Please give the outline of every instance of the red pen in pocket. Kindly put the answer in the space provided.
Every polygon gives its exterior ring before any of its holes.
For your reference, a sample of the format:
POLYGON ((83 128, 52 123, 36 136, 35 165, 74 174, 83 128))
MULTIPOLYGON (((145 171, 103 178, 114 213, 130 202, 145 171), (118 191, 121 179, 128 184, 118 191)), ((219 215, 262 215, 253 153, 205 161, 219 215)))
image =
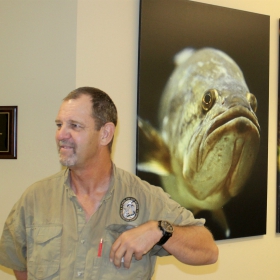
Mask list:
POLYGON ((98 253, 98 257, 101 257, 102 255, 102 250, 103 242, 102 237, 99 244, 98 253))

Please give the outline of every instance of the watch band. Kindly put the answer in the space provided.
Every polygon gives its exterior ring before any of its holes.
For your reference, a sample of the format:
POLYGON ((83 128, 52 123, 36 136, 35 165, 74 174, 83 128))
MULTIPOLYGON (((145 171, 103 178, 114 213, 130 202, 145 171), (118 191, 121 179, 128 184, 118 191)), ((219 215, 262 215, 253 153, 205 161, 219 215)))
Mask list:
POLYGON ((165 221, 158 221, 158 226, 160 230, 161 230, 163 235, 161 239, 156 243, 156 245, 160 245, 160 246, 164 245, 167 241, 172 235, 173 231, 173 229, 171 224, 165 221), (169 231, 165 230, 162 226, 162 222, 164 223, 168 223, 169 225, 172 229, 171 231, 169 231))
POLYGON ((157 242, 156 244, 161 246, 164 245, 171 236, 164 236, 159 240, 158 244, 157 242))

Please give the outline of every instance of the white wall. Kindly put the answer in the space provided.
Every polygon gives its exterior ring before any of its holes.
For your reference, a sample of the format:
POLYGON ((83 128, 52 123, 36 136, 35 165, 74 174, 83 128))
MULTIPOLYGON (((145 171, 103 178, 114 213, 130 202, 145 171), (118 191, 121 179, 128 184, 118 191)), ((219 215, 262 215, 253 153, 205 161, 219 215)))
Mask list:
MULTIPOLYGON (((56 147, 54 140, 54 133, 56 128, 54 121, 62 98, 70 91, 75 88, 76 78, 76 40, 77 6, 76 1, 51 0, 45 1, 34 1, 0 0, 0 105, 18 105, 18 160, 0 160, 0 230, 2 234, 4 222, 11 208, 27 186, 40 179, 58 171, 61 167, 57 161, 56 147)), ((0 280, 15 279, 10 275, 5 273, 0 269, 0 280)))
MULTIPOLYGON (((53 122, 61 100, 68 92, 76 87, 86 85, 96 86, 108 92, 116 103, 119 111, 119 124, 114 152, 114 161, 119 166, 134 173, 135 167, 136 96, 139 0, 89 0, 73 1, 24 1, 2 0, 0 4, 0 78, 0 105, 19 105, 19 151, 17 160, 0 160, 0 231, 1 231, 8 212, 25 188, 34 181, 59 170, 53 137, 55 128, 53 122)), ((276 207, 276 154, 277 124, 278 24, 280 16, 280 5, 278 0, 259 1, 255 0, 210 0, 201 2, 269 15, 271 20, 270 41, 270 79, 269 124, 267 234, 263 236, 243 238, 217 242, 220 250, 220 257, 218 263, 210 266, 196 267, 182 265, 172 257, 159 259, 153 279, 201 279, 205 280, 244 279, 279 279, 280 271, 280 244, 279 235, 275 233, 276 207)), ((0 279, 6 280, 14 279, 9 270, 0 267, 0 279)))
POLYGON ((114 160, 116 164, 132 172, 135 172, 135 157, 136 135, 136 94, 138 50, 138 35, 139 1, 123 0, 95 0, 93 1, 78 1, 77 42, 77 62, 76 83, 77 87, 87 85, 95 86, 102 89, 110 95, 116 104, 118 110, 119 120, 114 148, 114 160))

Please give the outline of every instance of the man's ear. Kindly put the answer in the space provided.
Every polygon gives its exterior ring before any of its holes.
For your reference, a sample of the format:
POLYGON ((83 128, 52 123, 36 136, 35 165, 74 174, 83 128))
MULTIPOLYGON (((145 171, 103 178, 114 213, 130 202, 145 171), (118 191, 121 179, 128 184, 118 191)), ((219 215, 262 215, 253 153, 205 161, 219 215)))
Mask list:
POLYGON ((113 139, 115 130, 115 125, 111 122, 109 122, 102 126, 101 131, 101 145, 105 145, 104 146, 108 145, 111 141, 113 139))

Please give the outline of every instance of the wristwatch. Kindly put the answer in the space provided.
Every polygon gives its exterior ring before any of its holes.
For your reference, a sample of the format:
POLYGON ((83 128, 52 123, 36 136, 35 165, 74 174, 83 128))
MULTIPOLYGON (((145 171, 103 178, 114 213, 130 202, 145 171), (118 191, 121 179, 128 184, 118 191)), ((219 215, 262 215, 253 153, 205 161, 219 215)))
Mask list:
POLYGON ((161 246, 166 243, 168 239, 172 236, 173 232, 173 226, 167 221, 158 221, 158 226, 161 231, 162 231, 163 235, 162 237, 156 245, 160 245, 161 246))

